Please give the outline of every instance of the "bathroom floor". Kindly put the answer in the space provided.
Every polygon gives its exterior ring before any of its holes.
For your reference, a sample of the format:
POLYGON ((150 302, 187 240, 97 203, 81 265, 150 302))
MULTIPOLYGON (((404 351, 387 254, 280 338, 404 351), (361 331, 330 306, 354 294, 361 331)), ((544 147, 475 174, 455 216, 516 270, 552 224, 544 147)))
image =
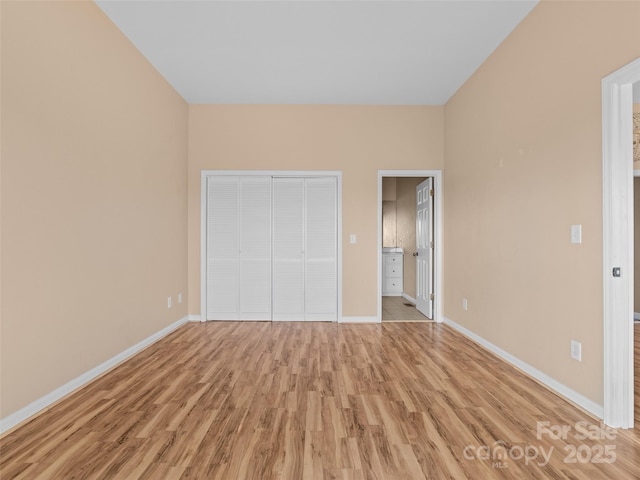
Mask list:
POLYGON ((418 322, 431 322, 432 320, 423 315, 407 300, 399 296, 382 296, 382 321, 418 322))

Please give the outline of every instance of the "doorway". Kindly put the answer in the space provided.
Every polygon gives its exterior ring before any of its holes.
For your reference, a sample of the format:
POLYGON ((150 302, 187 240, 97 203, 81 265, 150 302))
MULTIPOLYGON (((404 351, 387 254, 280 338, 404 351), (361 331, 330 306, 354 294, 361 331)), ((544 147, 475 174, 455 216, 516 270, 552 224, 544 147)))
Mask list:
POLYGON ((429 170, 387 170, 378 172, 378 301, 377 322, 392 320, 403 321, 442 321, 441 298, 442 276, 442 231, 441 227, 442 199, 442 172, 429 170), (433 218, 429 221, 432 226, 433 251, 430 266, 434 270, 428 277, 433 279, 431 307, 425 311, 431 318, 420 314, 415 307, 419 285, 416 256, 417 250, 416 237, 417 185, 428 178, 433 185, 432 189, 433 218), (384 228, 384 222, 391 224, 391 228, 384 228), (399 263, 401 267, 399 273, 396 267, 399 263))
POLYGON ((433 218, 430 214, 426 220, 424 214, 426 203, 421 201, 419 206, 417 191, 421 194, 419 199, 423 198, 421 184, 429 182, 432 178, 418 177, 383 177, 382 182, 382 298, 382 321, 432 321, 432 312, 424 306, 425 289, 421 282, 430 273, 429 283, 432 283, 432 272, 418 268, 421 260, 423 265, 429 262, 425 252, 423 237, 420 223, 433 218), (420 247, 422 248, 423 257, 417 257, 420 247))

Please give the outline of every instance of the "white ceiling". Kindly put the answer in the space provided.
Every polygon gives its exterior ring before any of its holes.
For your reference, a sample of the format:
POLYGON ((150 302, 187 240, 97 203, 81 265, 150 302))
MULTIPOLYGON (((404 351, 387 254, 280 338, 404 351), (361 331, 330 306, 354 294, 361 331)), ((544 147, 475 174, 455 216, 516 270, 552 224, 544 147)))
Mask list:
POLYGON ((438 105, 446 102, 538 2, 529 0, 353 1, 344 0, 336 1, 190 1, 186 0, 156 1, 97 0, 98 5, 179 93, 190 103, 247 104, 366 104, 389 105, 438 105))

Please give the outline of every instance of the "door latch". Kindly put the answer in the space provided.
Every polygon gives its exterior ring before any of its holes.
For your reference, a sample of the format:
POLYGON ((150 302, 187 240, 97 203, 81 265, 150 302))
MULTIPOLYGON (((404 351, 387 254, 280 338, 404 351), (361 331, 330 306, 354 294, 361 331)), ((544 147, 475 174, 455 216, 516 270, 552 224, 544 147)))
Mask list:
POLYGON ((613 278, 614 277, 621 277, 621 267, 614 267, 612 271, 613 278))

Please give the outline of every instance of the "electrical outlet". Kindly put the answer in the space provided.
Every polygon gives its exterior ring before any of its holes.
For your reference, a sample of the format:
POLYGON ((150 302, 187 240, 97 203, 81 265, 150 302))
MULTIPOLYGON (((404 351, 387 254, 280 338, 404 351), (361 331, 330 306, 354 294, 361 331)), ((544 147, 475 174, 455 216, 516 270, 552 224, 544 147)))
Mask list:
POLYGON ((573 340, 571 342, 571 357, 577 361, 581 361, 581 342, 580 342, 573 340))
POLYGON ((172 308, 172 297, 170 296, 168 297, 167 298, 167 308, 172 308))
POLYGON ((467 311, 468 307, 468 302, 466 298, 463 298, 462 302, 462 306, 463 310, 467 311))
POLYGON ((181 304, 182 302, 182 293, 179 293, 178 296, 178 303, 181 304))

